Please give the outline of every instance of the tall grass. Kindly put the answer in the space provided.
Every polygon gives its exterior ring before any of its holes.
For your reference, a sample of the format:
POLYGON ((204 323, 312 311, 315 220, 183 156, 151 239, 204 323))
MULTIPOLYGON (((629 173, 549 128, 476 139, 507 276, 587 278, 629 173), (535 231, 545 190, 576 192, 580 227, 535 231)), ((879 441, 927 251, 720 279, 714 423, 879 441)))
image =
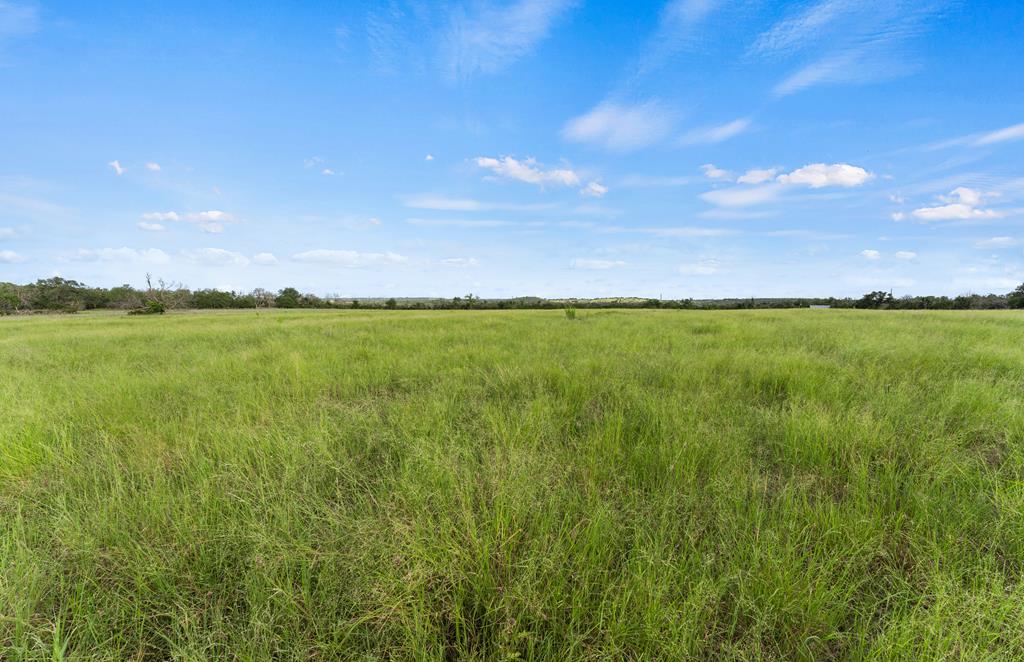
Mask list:
POLYGON ((148 316, 88 316, 0 320, 0 658, 6 659, 877 659, 1024 658, 1024 344, 1024 316, 1014 313, 969 313, 600 311, 567 326, 561 312, 280 312, 148 316))

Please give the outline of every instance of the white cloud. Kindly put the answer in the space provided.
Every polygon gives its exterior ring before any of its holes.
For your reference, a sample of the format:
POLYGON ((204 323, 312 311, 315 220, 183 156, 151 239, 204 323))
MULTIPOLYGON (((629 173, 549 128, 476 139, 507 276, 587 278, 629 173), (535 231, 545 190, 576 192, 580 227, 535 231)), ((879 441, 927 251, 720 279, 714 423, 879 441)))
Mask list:
POLYGON ((324 163, 324 159, 318 156, 314 156, 303 159, 303 164, 305 168, 311 168, 316 167, 324 163))
POLYGON ((492 210, 515 211, 538 211, 551 208, 552 204, 525 204, 485 202, 472 199, 460 198, 450 198, 444 196, 429 194, 406 197, 403 204, 408 208, 451 211, 487 211, 492 210))
POLYGON ((459 7, 451 14, 449 27, 445 36, 441 54, 446 74, 452 79, 465 79, 480 73, 487 74, 499 71, 519 59, 531 53, 539 42, 545 38, 558 18, 575 4, 575 0, 519 0, 503 6, 480 4, 471 5, 476 10, 469 14, 465 7, 459 7))
POLYGON ((266 266, 274 265, 278 264, 278 259, 271 253, 264 252, 253 255, 252 261, 256 264, 266 266))
POLYGON ((680 265, 678 269, 680 274, 690 276, 708 276, 717 274, 721 271, 719 262, 715 260, 702 260, 696 263, 680 265))
POLYGON ((723 4, 722 0, 670 0, 664 4, 660 13, 658 25, 644 49, 636 68, 638 75, 648 74, 668 61, 674 54, 695 44, 702 33, 697 28, 719 5, 723 4))
POLYGON ((427 161, 431 161, 435 160, 435 158, 432 154, 428 153, 425 157, 426 162, 427 161))
POLYGON ((161 171, 161 167, 158 163, 152 162, 148 162, 145 164, 145 168, 150 171, 157 172, 161 171))
POLYGON ((575 269, 592 270, 605 270, 625 267, 627 263, 620 260, 582 259, 576 259, 571 262, 571 267, 575 269))
POLYGON ((329 168, 324 168, 320 173, 326 176, 332 176, 336 174, 337 173, 333 170, 329 168))
POLYGON ((774 93, 780 97, 815 85, 829 83, 862 83, 894 78, 914 71, 916 62, 906 43, 924 31, 927 21, 940 13, 947 3, 930 0, 904 0, 887 3, 859 2, 855 0, 818 0, 810 3, 796 5, 798 9, 759 36, 749 51, 752 56, 765 59, 787 59, 808 54, 814 59, 775 86, 774 93))
POLYGON ((719 168, 713 164, 708 163, 701 166, 701 169, 704 173, 706 177, 713 179, 727 179, 731 177, 731 173, 729 171, 719 168))
POLYGON ((127 169, 122 167, 118 160, 108 162, 108 165, 115 170, 116 175, 121 176, 127 169))
POLYGON ((440 264, 447 267, 458 268, 475 268, 480 266, 479 261, 475 258, 460 258, 456 257, 454 258, 445 258, 440 260, 440 264))
POLYGON ((16 252, 9 250, 0 250, 0 263, 17 263, 25 261, 25 258, 16 252))
POLYGON ((35 32, 38 28, 38 10, 34 4, 16 4, 0 0, 0 39, 26 35, 35 32))
POLYGON ((911 251, 898 251, 893 254, 896 259, 908 261, 916 259, 918 253, 911 251))
POLYGON ((663 138, 671 131, 675 121, 675 114, 654 102, 650 102, 628 106, 605 101, 586 113, 569 121, 563 129, 562 134, 566 139, 577 142, 596 144, 615 151, 626 151, 641 148, 657 142, 663 138))
POLYGON ((407 261, 406 257, 392 252, 376 253, 363 253, 347 250, 339 250, 318 249, 292 255, 292 259, 299 262, 321 264, 350 268, 357 268, 400 264, 407 261))
POLYGON ((751 169, 737 179, 737 182, 748 184, 760 184, 772 180, 778 172, 776 168, 771 168, 769 169, 751 169))
POLYGON ((153 222, 145 221, 140 221, 137 225, 138 228, 145 231, 162 231, 166 229, 162 224, 153 222))
POLYGON ((660 237, 691 238, 705 238, 726 236, 736 234, 735 230, 723 228, 711 228, 687 226, 665 227, 632 227, 612 226, 598 229, 606 233, 630 233, 645 234, 660 237))
POLYGON ((143 222, 138 224, 140 228, 148 230, 155 230, 159 222, 187 222, 197 224, 201 231, 208 233, 218 234, 224 231, 224 223, 235 220, 232 215, 219 210, 200 211, 202 212, 180 213, 172 211, 164 212, 150 212, 142 214, 143 222))
POLYGON ((197 263, 210 266, 245 266, 249 264, 249 259, 240 253, 218 248, 203 248, 195 250, 189 251, 184 251, 183 255, 190 260, 197 263))
POLYGON ((597 182, 589 182, 581 191, 581 193, 586 196, 599 198, 604 196, 608 192, 608 188, 597 182))
POLYGON ((977 208, 982 202, 983 195, 980 191, 961 186, 955 189, 947 196, 940 196, 940 200, 948 204, 929 207, 923 207, 913 210, 912 215, 917 218, 926 221, 951 220, 966 220, 984 218, 996 218, 1002 215, 995 210, 977 208))
POLYGON ((881 254, 879 251, 872 249, 866 249, 862 250, 860 254, 866 259, 874 261, 881 259, 881 254))
POLYGON ((797 169, 790 173, 777 176, 777 181, 784 184, 803 185, 816 189, 829 186, 850 187, 860 186, 873 178, 873 174, 860 167, 842 163, 828 165, 823 163, 813 163, 797 169))
POLYGON ((170 261, 169 256, 163 251, 159 249, 134 249, 126 247, 116 248, 80 249, 69 257, 73 260, 79 261, 128 262, 136 262, 158 264, 164 264, 170 261))
POLYGON ((5 227, 0 227, 0 239, 8 239, 14 237, 16 233, 13 228, 5 227))
POLYGON ((750 118, 740 118, 722 125, 697 129, 689 132, 680 139, 680 143, 684 145, 699 144, 712 144, 721 142, 745 132, 749 127, 751 123, 750 118))
POLYGON ((777 199, 782 189, 781 185, 772 183, 760 186, 739 186, 705 192, 699 196, 702 200, 721 207, 743 207, 761 204, 773 201, 777 199))
POLYGON ((684 176, 662 176, 636 174, 625 176, 617 185, 624 188, 644 188, 677 187, 692 184, 699 180, 699 178, 684 176))
POLYGON ((983 135, 974 140, 973 144, 977 146, 982 146, 1017 140, 1024 139, 1024 123, 1020 123, 1015 125, 1003 128, 983 135))
POLYGON ((550 184, 573 187, 580 186, 580 178, 575 172, 569 169, 557 169, 543 170, 538 167, 535 159, 529 158, 521 161, 509 156, 498 159, 487 157, 477 157, 474 162, 480 167, 491 171, 497 176, 542 186, 550 184))
POLYGON ((906 219, 906 214, 900 210, 899 212, 893 212, 891 215, 892 220, 898 222, 902 221, 906 219))
POLYGON ((410 218, 405 221, 411 225, 427 227, 444 227, 485 228, 500 227, 516 225, 514 222, 505 220, 483 219, 432 219, 410 218))
POLYGON ((1009 248, 1014 247, 1020 244, 1020 241, 1012 237, 1006 236, 999 236, 977 241, 974 245, 978 248, 1009 248))

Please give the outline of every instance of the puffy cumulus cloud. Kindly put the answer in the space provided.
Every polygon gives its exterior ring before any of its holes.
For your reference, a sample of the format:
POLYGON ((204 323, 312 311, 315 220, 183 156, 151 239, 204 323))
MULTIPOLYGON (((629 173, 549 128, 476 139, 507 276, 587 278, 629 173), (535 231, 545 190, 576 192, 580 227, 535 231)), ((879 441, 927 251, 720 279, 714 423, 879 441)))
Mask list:
POLYGON ((432 154, 428 153, 425 157, 424 161, 431 161, 435 160, 435 158, 432 154))
POLYGON ((110 166, 114 170, 117 176, 122 176, 127 169, 121 166, 119 160, 113 160, 106 165, 110 166))
POLYGON ((10 264, 23 262, 25 259, 22 255, 10 250, 0 250, 0 263, 5 263, 10 264))
POLYGON ((679 143, 683 145, 704 144, 712 144, 722 142, 743 133, 751 126, 750 118, 740 118, 721 125, 701 128, 693 130, 683 135, 679 143))
POLYGON ((158 163, 152 162, 148 162, 144 165, 146 169, 153 172, 157 172, 161 171, 161 167, 158 163))
POLYGON ((768 169, 751 169, 737 179, 737 183, 752 184, 759 184, 773 180, 778 171, 776 168, 770 168, 768 169))
POLYGON ((728 179, 732 176, 729 171, 719 168, 713 164, 710 163, 704 164, 700 167, 705 176, 711 179, 728 179))
POLYGON ((913 251, 900 250, 894 253, 894 257, 899 260, 909 261, 917 258, 917 253, 913 251))
POLYGON ((442 266, 454 268, 475 268, 480 266, 479 261, 475 258, 470 258, 453 257, 449 258, 444 258, 439 261, 442 266))
POLYGON ((165 230, 165 226, 159 223, 152 222, 148 221, 141 221, 136 225, 140 229, 146 231, 156 232, 165 230))
POLYGON ((474 160, 477 166, 491 171, 496 176, 542 186, 549 184, 572 187, 578 187, 580 183, 579 175, 570 169, 554 169, 544 170, 538 166, 536 159, 530 158, 519 160, 509 156, 499 158, 485 157, 478 157, 474 160))
POLYGON ((106 262, 133 262, 159 264, 164 264, 170 262, 170 257, 162 250, 153 248, 149 249, 135 249, 127 247, 116 248, 80 249, 69 256, 70 260, 93 262, 99 261, 106 262))
MULTIPOLYGON (((186 222, 196 224, 202 232, 218 234, 224 231, 224 223, 233 221, 234 217, 229 213, 218 210, 210 210, 197 212, 181 213, 173 211, 163 212, 150 212, 142 214, 142 222, 150 224, 165 222, 186 222)), ((138 227, 143 227, 141 222, 138 227)))
POLYGON ((365 253, 348 250, 317 249, 292 255, 292 259, 299 262, 328 265, 349 268, 358 268, 395 265, 407 262, 407 258, 399 254, 391 252, 378 253, 374 252, 365 253))
POLYGON ((984 194, 977 190, 964 187, 957 187, 946 196, 940 196, 939 200, 945 204, 928 207, 923 207, 913 210, 912 215, 916 218, 927 222, 931 221, 952 220, 965 220, 991 218, 996 218, 1001 215, 998 211, 991 209, 982 209, 978 207, 983 201, 984 194))
POLYGON ((678 269, 680 274, 688 276, 708 276, 717 274, 721 272, 720 263, 716 260, 703 260, 693 263, 680 265, 678 269))
POLYGON ((255 254, 252 258, 253 263, 264 266, 270 266, 278 264, 278 259, 271 253, 264 252, 255 254))
POLYGON ((597 182, 591 182, 581 189, 581 194, 590 197, 595 197, 599 198, 604 196, 608 191, 607 187, 597 182))
POLYGON ((195 250, 185 251, 182 254, 191 261, 202 265, 219 267, 232 266, 242 267, 249 265, 249 259, 240 253, 218 248, 203 248, 195 250))
POLYGON ((618 260, 586 259, 576 259, 572 261, 570 266, 575 269, 590 270, 606 270, 624 267, 628 264, 624 261, 618 260))
POLYGON ((675 114, 654 102, 650 102, 634 105, 625 105, 609 102, 603 102, 586 113, 569 121, 563 129, 562 136, 571 141, 595 144, 614 151, 627 151, 641 148, 657 142, 665 137, 672 129, 675 122, 675 114))
POLYGON ((860 186, 873 178, 873 174, 860 167, 842 163, 831 164, 815 163, 801 167, 787 174, 778 175, 777 181, 784 184, 806 186, 814 189, 832 186, 845 187, 855 187, 860 186))
POLYGON ((881 259, 881 254, 878 250, 870 249, 865 249, 860 252, 860 255, 866 259, 874 261, 881 259))
POLYGON ((1001 248, 1011 248, 1019 245, 1020 241, 1012 237, 1006 236, 998 236, 987 239, 980 240, 975 243, 975 247, 984 249, 1001 248))

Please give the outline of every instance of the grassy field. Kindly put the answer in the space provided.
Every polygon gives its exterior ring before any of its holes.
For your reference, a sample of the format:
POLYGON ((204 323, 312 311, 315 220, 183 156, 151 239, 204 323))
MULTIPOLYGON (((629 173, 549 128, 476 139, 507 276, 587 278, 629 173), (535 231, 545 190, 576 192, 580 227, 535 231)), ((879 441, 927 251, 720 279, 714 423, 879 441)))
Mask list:
POLYGON ((1024 313, 912 313, 796 310, 783 312, 583 311, 575 322, 556 311, 193 313, 150 318, 92 315, 0 319, 0 655, 1 659, 561 659, 1023 659, 1024 635, 1024 313))

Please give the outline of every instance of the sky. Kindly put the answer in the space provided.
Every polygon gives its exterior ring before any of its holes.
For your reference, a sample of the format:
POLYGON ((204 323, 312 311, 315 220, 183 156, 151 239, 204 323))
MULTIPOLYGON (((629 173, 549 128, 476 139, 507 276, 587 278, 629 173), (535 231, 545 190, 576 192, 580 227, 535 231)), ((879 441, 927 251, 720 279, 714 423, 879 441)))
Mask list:
POLYGON ((1024 3, 1014 0, 613 1, 533 0, 450 2, 76 2, 0 0, 0 281, 26 282, 57 275, 94 285, 143 284, 147 273, 194 288, 283 289, 342 296, 643 296, 647 297, 854 296, 882 288, 897 295, 1008 292, 1024 279, 1024 3))

